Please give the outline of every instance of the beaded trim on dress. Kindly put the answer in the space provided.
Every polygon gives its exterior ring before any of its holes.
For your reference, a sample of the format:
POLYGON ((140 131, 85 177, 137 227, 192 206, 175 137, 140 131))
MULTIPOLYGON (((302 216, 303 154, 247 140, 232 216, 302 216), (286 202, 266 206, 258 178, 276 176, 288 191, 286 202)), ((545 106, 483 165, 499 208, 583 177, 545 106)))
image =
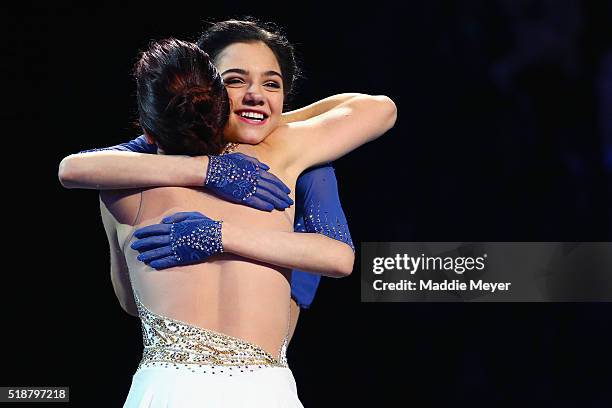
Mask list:
POLYGON ((191 366, 233 366, 237 368, 244 367, 252 370, 254 366, 261 368, 273 366, 278 367, 288 367, 286 356, 288 341, 288 336, 286 336, 280 349, 279 358, 275 359, 266 351, 260 347, 241 339, 218 332, 191 325, 187 323, 153 313, 142 303, 134 290, 134 295, 142 325, 143 341, 144 347, 143 356, 138 368, 153 366, 176 366, 180 365, 191 366))

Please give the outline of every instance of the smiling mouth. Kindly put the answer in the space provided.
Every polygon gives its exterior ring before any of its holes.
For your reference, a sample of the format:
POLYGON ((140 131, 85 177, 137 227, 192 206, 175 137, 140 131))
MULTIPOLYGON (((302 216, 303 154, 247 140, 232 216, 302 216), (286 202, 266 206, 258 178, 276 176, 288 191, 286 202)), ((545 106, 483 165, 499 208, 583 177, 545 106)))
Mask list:
POLYGON ((239 116, 240 120, 246 123, 258 125, 265 123, 267 121, 268 115, 258 112, 244 111, 239 112, 234 112, 239 116))

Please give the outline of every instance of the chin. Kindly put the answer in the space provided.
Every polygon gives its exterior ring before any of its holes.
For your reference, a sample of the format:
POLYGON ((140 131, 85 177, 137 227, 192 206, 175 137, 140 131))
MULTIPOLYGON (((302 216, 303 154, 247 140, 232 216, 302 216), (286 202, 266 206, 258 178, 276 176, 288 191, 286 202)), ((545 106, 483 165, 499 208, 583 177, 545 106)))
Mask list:
POLYGON ((263 131, 263 129, 256 131, 252 129, 239 129, 242 131, 236 132, 237 137, 236 138, 240 143, 253 144, 257 144, 264 140, 267 135, 267 133, 263 131))
POLYGON ((234 123, 229 126, 224 133, 226 140, 230 140, 246 144, 256 144, 260 143, 264 138, 265 140, 266 133, 258 129, 254 129, 242 126, 238 123, 234 123))
POLYGON ((254 144, 252 145, 258 144, 265 139, 265 135, 259 134, 244 134, 239 137, 240 142, 243 143, 250 144, 254 144))

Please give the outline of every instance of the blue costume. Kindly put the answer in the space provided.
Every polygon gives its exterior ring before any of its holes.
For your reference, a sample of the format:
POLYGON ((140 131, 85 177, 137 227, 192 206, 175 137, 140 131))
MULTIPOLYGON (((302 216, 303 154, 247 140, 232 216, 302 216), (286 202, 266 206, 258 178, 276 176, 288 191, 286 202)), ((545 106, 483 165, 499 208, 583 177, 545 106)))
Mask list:
MULTIPOLYGON (((294 232, 319 233, 348 244, 354 250, 346 218, 339 199, 337 182, 332 164, 326 164, 308 169, 301 174, 296 183, 296 209, 294 225, 294 232)), ((319 275, 293 269, 291 285, 291 295, 301 308, 309 308, 317 291, 321 276, 319 275)), ((100 148, 83 151, 81 153, 94 151, 113 150, 152 154, 157 154, 157 145, 149 144, 144 135, 126 143, 106 148, 100 148)))

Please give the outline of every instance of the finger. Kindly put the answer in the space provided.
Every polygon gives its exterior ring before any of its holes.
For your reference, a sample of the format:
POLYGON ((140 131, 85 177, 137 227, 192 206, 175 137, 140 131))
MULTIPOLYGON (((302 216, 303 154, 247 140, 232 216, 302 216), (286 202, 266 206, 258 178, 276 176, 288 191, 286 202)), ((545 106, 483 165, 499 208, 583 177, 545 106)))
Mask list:
POLYGON ((281 200, 273 195, 265 189, 260 189, 258 188, 254 195, 259 198, 273 205, 275 209, 282 210, 286 209, 289 205, 285 201, 281 200))
POLYGON ((294 204, 293 200, 283 191, 279 189, 276 185, 271 183, 267 181, 260 181, 257 186, 257 190, 262 189, 267 191, 276 197, 289 205, 289 206, 294 204))
POLYGON ((288 194, 291 192, 291 189, 287 186, 277 177, 272 173, 265 171, 260 173, 260 181, 263 180, 270 182, 275 185, 277 186, 288 194))
POLYGON ((153 261, 173 255, 172 250, 170 246, 166 246, 161 248, 155 249, 141 253, 137 258, 140 261, 149 264, 153 261))
POLYGON ((192 219, 207 218, 199 212, 178 212, 166 217, 162 221, 162 223, 167 224, 177 223, 185 220, 192 219))
POLYGON ((178 266, 177 263, 176 258, 173 256, 167 256, 167 257, 160 259, 152 261, 149 265, 151 267, 157 270, 164 269, 176 266, 178 266))
POLYGON ((139 229, 134 232, 134 236, 138 238, 143 238, 151 236, 160 235, 166 235, 170 233, 170 225, 162 224, 154 224, 139 229))
POLYGON ((259 198, 254 195, 252 195, 244 201, 245 204, 256 209, 269 212, 273 210, 274 209, 273 205, 259 198))
POLYGON ((169 245, 170 243, 170 235, 162 235, 160 236, 154 236, 141 239, 134 242, 130 245, 131 248, 139 252, 147 251, 169 245))

